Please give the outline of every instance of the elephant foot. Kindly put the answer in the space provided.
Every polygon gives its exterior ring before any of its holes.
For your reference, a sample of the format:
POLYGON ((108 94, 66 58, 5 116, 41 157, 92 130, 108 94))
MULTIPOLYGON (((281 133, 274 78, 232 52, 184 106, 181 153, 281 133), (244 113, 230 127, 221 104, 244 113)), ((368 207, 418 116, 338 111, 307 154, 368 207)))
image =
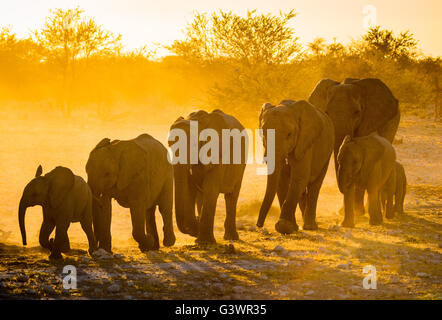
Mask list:
POLYGON ((98 249, 102 249, 109 253, 109 254, 113 254, 113 252, 111 250, 110 246, 105 246, 100 244, 98 247, 98 249))
POLYGON ((313 223, 305 223, 303 227, 303 230, 317 230, 318 228, 317 223, 315 222, 311 222, 313 223))
POLYGON ((239 240, 239 236, 237 231, 236 230, 234 231, 230 231, 226 230, 224 235, 224 239, 227 240, 239 240))
POLYGON ((258 218, 256 225, 258 228, 262 228, 264 225, 265 220, 264 219, 260 219, 258 218))
POLYGON ((204 244, 216 244, 216 241, 213 235, 213 234, 211 235, 199 235, 195 241, 196 243, 201 245, 204 244))
POLYGON ((56 253, 52 252, 49 257, 50 260, 62 260, 63 258, 60 252, 56 253))
POLYGON ((355 225, 354 221, 348 219, 344 219, 344 220, 341 224, 342 227, 349 228, 354 228, 355 226, 355 225))
POLYGON ((291 221, 283 219, 280 219, 275 225, 275 227, 276 231, 282 234, 290 234, 296 231, 298 231, 299 228, 297 224, 291 221))
POLYGON ((170 234, 164 237, 163 241, 163 245, 166 247, 169 247, 174 245, 176 241, 176 238, 174 234, 172 234, 174 233, 170 234))
POLYGON ((395 213, 394 212, 390 212, 386 214, 386 218, 389 219, 394 219, 395 215, 395 213))
POLYGON ((89 248, 88 252, 91 257, 93 256, 93 253, 98 249, 96 248, 89 248))
POLYGON ((155 242, 153 237, 149 234, 147 234, 145 239, 143 243, 139 243, 139 250, 143 252, 151 250, 158 250, 159 248, 159 243, 158 246, 157 244, 158 248, 155 248, 155 242))
POLYGON ((383 221, 382 217, 370 217, 369 222, 369 224, 373 226, 377 226, 382 225, 383 221))
POLYGON ((362 208, 355 208, 355 210, 354 211, 356 216, 364 216, 365 214, 365 210, 362 206, 362 208))

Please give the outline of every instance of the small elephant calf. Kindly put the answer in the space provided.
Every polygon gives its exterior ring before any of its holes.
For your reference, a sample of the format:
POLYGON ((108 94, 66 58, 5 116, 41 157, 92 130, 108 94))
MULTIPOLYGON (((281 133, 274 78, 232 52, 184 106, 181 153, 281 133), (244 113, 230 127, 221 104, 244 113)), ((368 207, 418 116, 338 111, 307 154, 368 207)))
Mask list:
POLYGON ((381 192, 381 203, 384 210, 386 214, 386 218, 390 219, 394 218, 395 211, 396 212, 401 215, 405 212, 403 208, 407 184, 407 182, 404 168, 400 163, 396 161, 395 166, 390 175, 381 192))
POLYGON ((59 166, 42 176, 42 167, 38 166, 36 173, 35 178, 30 181, 24 189, 19 206, 19 222, 23 245, 27 245, 25 225, 25 213, 27 208, 33 206, 38 205, 42 206, 43 212, 43 222, 40 230, 39 241, 42 247, 51 250, 50 259, 57 259, 62 258, 61 253, 70 251, 69 239, 67 233, 68 228, 71 222, 80 222, 82 227, 88 238, 90 255, 96 248, 96 242, 92 225, 92 193, 87 183, 79 176, 74 175, 70 169, 59 166), (55 240, 48 238, 54 229, 56 229, 55 234, 55 240))
MULTIPOLYGON (((383 221, 380 205, 380 193, 384 185, 388 179, 395 165, 396 154, 394 149, 390 142, 376 133, 373 133, 367 136, 351 138, 350 136, 346 136, 341 146, 337 157, 338 167, 337 173, 339 190, 344 194, 344 202, 345 216, 342 227, 354 227, 354 200, 356 188, 366 189, 368 194, 368 199, 369 223, 372 225, 380 225, 383 221)), ((387 218, 392 214, 387 210, 387 218)))

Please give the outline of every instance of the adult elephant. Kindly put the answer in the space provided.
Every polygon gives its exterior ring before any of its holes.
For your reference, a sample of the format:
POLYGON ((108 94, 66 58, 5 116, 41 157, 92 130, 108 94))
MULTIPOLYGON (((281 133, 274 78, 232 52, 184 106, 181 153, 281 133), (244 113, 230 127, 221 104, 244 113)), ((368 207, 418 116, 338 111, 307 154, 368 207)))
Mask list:
MULTIPOLYGON (((345 136, 360 137, 368 135, 373 132, 377 132, 381 136, 385 138, 392 143, 400 122, 400 113, 398 105, 398 101, 393 95, 389 88, 380 80, 375 78, 357 79, 348 78, 342 83, 329 79, 324 79, 319 82, 314 89, 309 98, 309 102, 316 106, 328 114, 332 120, 335 128, 335 137, 334 154, 335 168, 337 171, 337 154, 345 136)), ((364 190, 360 188, 356 188, 355 195, 355 212, 358 214, 364 214, 364 190)))
POLYGON ((263 140, 266 157, 272 156, 268 153, 269 147, 268 130, 273 129, 275 133, 275 152, 274 159, 275 167, 274 172, 267 176, 267 184, 265 196, 260 209, 257 226, 262 227, 268 212, 277 192, 281 210, 280 218, 275 226, 276 230, 283 234, 289 234, 299 229, 294 215, 299 202, 303 214, 305 230, 317 230, 316 215, 316 206, 320 189, 327 170, 334 144, 333 125, 330 119, 325 113, 306 101, 283 100, 278 107, 268 103, 263 105, 259 119, 260 127, 263 131, 263 140))
POLYGON ((181 232, 197 237, 196 242, 201 244, 216 242, 213 232, 215 211, 218 197, 220 193, 224 194, 226 205, 226 214, 224 240, 238 240, 239 238, 236 228, 236 208, 246 163, 246 156, 245 139, 242 135, 244 128, 236 118, 219 110, 215 110, 210 113, 200 110, 189 114, 186 118, 180 117, 171 126, 169 136, 169 143, 174 157, 175 209, 178 228, 181 232), (219 141, 209 152, 207 148, 208 140, 204 133, 210 134, 210 142, 219 141), (235 159, 235 146, 240 147, 240 158, 235 159), (195 207, 197 203, 199 213, 199 217, 195 217, 195 207), (201 155, 207 154, 211 161, 205 161, 201 155), (237 140, 230 134, 236 131, 237 140), (174 149, 182 143, 180 148, 174 149))
POLYGON ((143 134, 134 139, 125 141, 104 139, 91 151, 86 166, 86 170, 88 177, 88 183, 95 198, 93 211, 94 229, 100 247, 111 252, 111 199, 114 198, 122 206, 130 209, 133 230, 132 235, 139 245, 141 251, 160 248, 155 220, 155 211, 157 205, 163 218, 164 246, 172 246, 175 242, 175 237, 173 229, 172 211, 173 205, 173 169, 167 158, 167 149, 158 141, 147 134, 143 134))

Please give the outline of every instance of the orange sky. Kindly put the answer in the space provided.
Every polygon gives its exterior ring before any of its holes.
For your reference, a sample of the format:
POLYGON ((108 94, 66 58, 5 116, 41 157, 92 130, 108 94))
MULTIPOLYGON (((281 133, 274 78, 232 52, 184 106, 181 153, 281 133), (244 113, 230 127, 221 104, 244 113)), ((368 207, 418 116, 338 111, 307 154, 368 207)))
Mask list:
POLYGON ((78 5, 107 29, 122 34, 124 44, 131 49, 155 43, 167 44, 176 39, 183 38, 183 29, 187 22, 191 22, 194 11, 207 12, 219 9, 230 10, 242 15, 249 9, 255 9, 259 12, 269 12, 276 13, 293 9, 299 14, 291 23, 302 43, 307 43, 320 36, 330 41, 335 37, 340 41, 345 43, 360 36, 364 31, 363 24, 364 18, 363 9, 365 5, 375 5, 377 12, 377 24, 397 32, 410 30, 419 41, 419 48, 425 53, 435 56, 442 55, 442 43, 440 33, 442 29, 442 0, 315 0, 154 0, 6 0, 0 2, 0 26, 10 25, 19 36, 26 36, 28 31, 41 26, 50 9, 60 7, 69 9, 78 5))

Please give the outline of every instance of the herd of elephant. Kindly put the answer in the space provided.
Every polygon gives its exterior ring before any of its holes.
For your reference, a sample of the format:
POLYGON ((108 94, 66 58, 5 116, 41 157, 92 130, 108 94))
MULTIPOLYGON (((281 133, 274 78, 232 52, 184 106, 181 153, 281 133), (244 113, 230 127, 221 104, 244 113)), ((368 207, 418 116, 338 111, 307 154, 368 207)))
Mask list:
MULTIPOLYGON (((267 151, 267 129, 275 129, 275 169, 267 178, 267 185, 257 222, 257 227, 262 227, 276 194, 280 205, 280 217, 274 228, 281 234, 291 234, 299 229, 294 215, 298 204, 302 213, 304 230, 317 230, 316 209, 319 193, 333 153, 338 187, 344 197, 344 227, 354 227, 354 215, 364 213, 364 192, 368 194, 369 224, 378 226, 383 220, 383 212, 388 220, 398 213, 402 214, 406 183, 404 168, 397 162, 392 143, 400 121, 398 102, 389 89, 380 79, 346 79, 341 83, 328 79, 320 80, 307 101, 282 100, 279 105, 263 104, 259 117, 259 125, 263 132, 264 155, 267 151)), ((41 246, 51 251, 50 258, 62 258, 61 253, 70 249, 67 231, 71 222, 79 222, 88 239, 90 255, 99 247, 111 253, 111 200, 115 199, 121 206, 130 209, 133 236, 142 251, 159 249, 159 239, 155 219, 157 205, 163 220, 164 246, 172 246, 175 242, 173 223, 173 201, 175 205, 176 222, 180 232, 196 237, 196 243, 215 243, 213 231, 216 205, 219 194, 225 194, 226 210, 224 240, 239 240, 236 228, 236 208, 247 161, 229 164, 216 163, 170 164, 167 149, 157 140, 146 133, 134 139, 122 141, 105 138, 91 151, 86 166, 87 182, 67 168, 59 166, 44 175, 39 165, 35 177, 25 187, 19 206, 19 222, 23 244, 26 245, 25 212, 29 206, 41 205, 43 209, 43 220, 39 236, 41 246), (49 238, 55 227, 55 240, 49 238)), ((209 128, 220 132, 224 129, 245 129, 237 119, 219 110, 208 112, 201 110, 179 118, 172 124, 171 129, 181 129, 188 133, 191 121, 198 121, 198 130, 209 128)))

